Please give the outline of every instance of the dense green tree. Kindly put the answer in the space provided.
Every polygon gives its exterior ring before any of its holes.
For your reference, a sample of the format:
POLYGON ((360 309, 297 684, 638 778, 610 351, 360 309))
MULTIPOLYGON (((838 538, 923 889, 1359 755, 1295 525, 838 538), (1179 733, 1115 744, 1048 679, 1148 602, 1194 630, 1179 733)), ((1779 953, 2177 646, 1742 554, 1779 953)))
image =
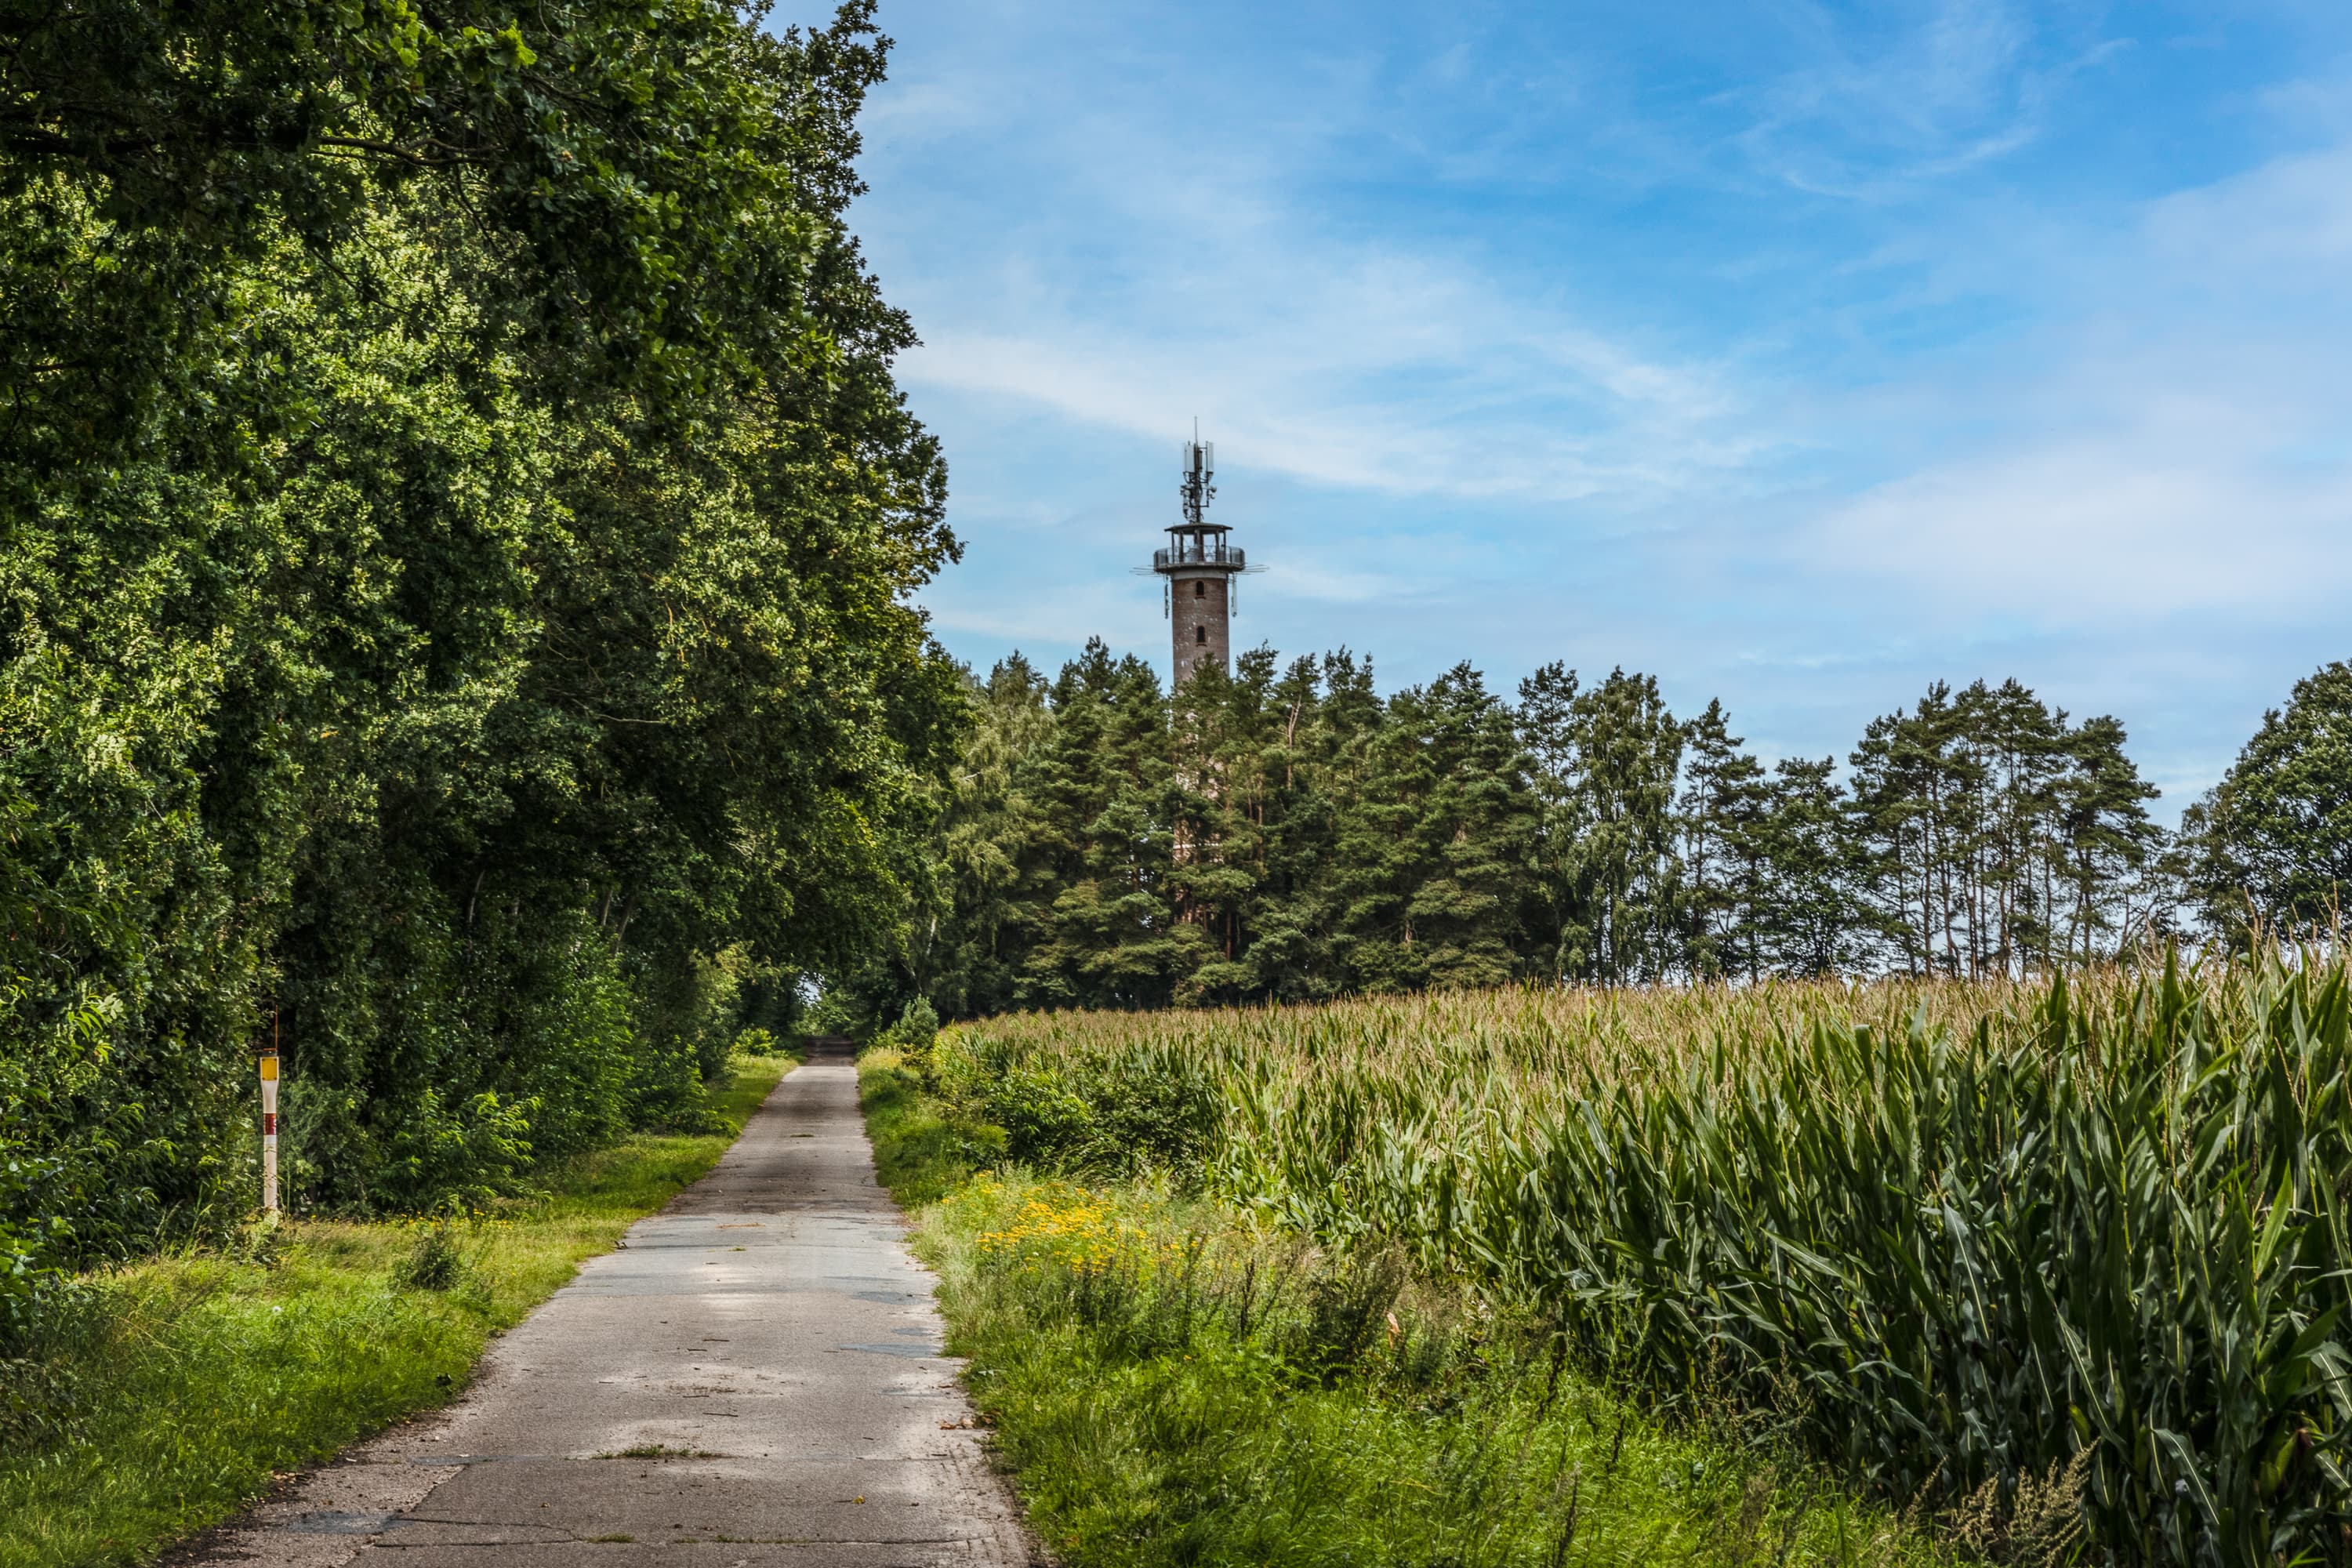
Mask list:
POLYGON ((1940 682, 1913 710, 1873 720, 1851 759, 1855 840, 1861 851, 1859 887, 1898 963, 1915 973, 2014 973, 2069 958, 2095 959, 2128 936, 2125 892, 2147 866, 2159 837, 2146 816, 2145 802, 2156 795, 2123 753, 2123 726, 2106 716, 2075 726, 2014 680, 1995 689, 1980 681, 1957 693, 1940 682))
POLYGON ((1317 998, 1333 994, 1346 985, 1331 941, 1335 903, 1331 877, 1342 802, 1349 798, 1361 776, 1355 767, 1361 736, 1378 722, 1381 711, 1369 667, 1343 649, 1321 660, 1310 656, 1293 661, 1273 689, 1268 718, 1281 725, 1264 752, 1265 808, 1259 837, 1265 858, 1243 952, 1247 994, 1317 998))
POLYGON ((935 841, 942 868, 946 908, 919 910, 910 987, 931 996, 940 1011, 953 1016, 998 1011, 1018 1005, 1026 956, 1047 927, 1054 870, 1043 850, 1045 826, 1027 789, 1027 762, 1037 754, 1055 727, 1045 679, 1017 652, 994 668, 985 683, 972 683, 973 724, 956 775, 941 808, 935 841))
POLYGON ((1532 856, 1537 808, 1509 710, 1486 689, 1479 673, 1461 664, 1425 688, 1409 688, 1391 698, 1382 722, 1366 735, 1360 773, 1341 808, 1330 882, 1336 905, 1334 951, 1355 990, 1501 983, 1518 972, 1519 891, 1532 856))
POLYGON ((1097 638, 1057 679, 1052 694, 1056 721, 1041 752, 1032 787, 1046 822, 1057 887, 1044 935, 1027 959, 1024 998, 1033 1004, 1123 1006, 1164 1005, 1210 951, 1207 936, 1179 910, 1177 809, 1181 790, 1168 739, 1168 709, 1155 672, 1133 655, 1114 660, 1097 638))
POLYGON ((1555 660, 1519 681, 1517 717, 1521 742, 1532 761, 1536 818, 1534 901, 1545 950, 1540 973, 1555 980, 1569 972, 1567 916, 1578 894, 1574 876, 1581 823, 1577 786, 1581 769, 1578 706, 1581 687, 1578 673, 1555 660))
POLYGON ((1720 701, 1712 701, 1686 728, 1683 793, 1679 803, 1687 895, 1688 966, 1701 978, 1742 972, 1751 976, 1759 972, 1759 956, 1751 942, 1743 949, 1741 938, 1754 931, 1753 904, 1762 890, 1760 842, 1755 832, 1766 794, 1765 773, 1755 758, 1738 750, 1743 742, 1730 733, 1720 701))
POLYGON ((274 1034, 288 1049, 289 1163, 299 1201, 407 1205, 491 1182, 642 1119, 691 1119, 748 984, 789 992, 791 972, 911 949, 910 908, 939 900, 922 837, 953 754, 965 693, 906 595, 951 556, 940 457, 891 384, 909 325, 878 296, 848 231, 858 107, 884 57, 860 3, 822 32, 772 35, 729 5, 560 6, 493 26, 370 8, 157 6, 79 1, 0 19, 0 349, 15 400, 0 432, 0 804, 17 828, 0 847, 10 945, 0 1013, 0 1226, 70 1218, 76 1246, 100 1251, 242 1206, 251 1163, 249 1046, 274 1034))
POLYGON ((1754 786, 1757 806, 1736 823, 1733 840, 1748 874, 1743 879, 1743 918, 1732 945, 1747 953, 1750 976, 1769 972, 1804 977, 1851 973, 1869 961, 1871 927, 1857 900, 1856 858, 1843 787, 1833 777, 1834 759, 1785 759, 1754 786))
POLYGON ((2159 792, 2142 778, 2123 750, 2127 738, 2123 723, 2110 715, 2085 720, 2063 738, 2066 768, 2050 784, 2053 851, 2044 858, 2045 905, 2064 928, 2053 930, 2050 945, 2059 953, 2088 961, 2147 936, 2166 921, 2172 896, 2162 885, 2146 886, 2164 847, 2165 834, 2149 820, 2146 806, 2159 792))
POLYGON ((1015 659, 980 684, 982 721, 935 845, 960 891, 947 924, 962 951, 930 993, 947 1011, 1011 1005, 1194 1004, 1533 979, 1594 984, 1837 974, 1891 965, 1922 973, 2004 973, 2107 956, 2144 934, 2162 900, 2158 834, 2116 720, 2073 724, 2017 683, 1932 688, 1916 710, 1874 721, 1843 779, 1833 759, 1785 759, 1769 770, 1745 751, 1719 702, 1685 724, 1667 712, 1654 678, 1618 671, 1591 689, 1558 662, 1530 674, 1507 707, 1467 665, 1382 700, 1368 663, 1343 650, 1284 665, 1263 647, 1162 694, 1146 668, 1095 645, 1049 684, 1015 659))
POLYGON ((2337 660, 2298 681, 2284 710, 2272 710, 2220 784, 2185 816, 2182 829, 2190 849, 2190 887, 2212 924, 2242 942, 2256 925, 2284 933, 2338 924, 2352 881, 2352 665, 2337 660))
POLYGON ((1559 909, 1559 973, 1612 984, 1664 978, 1683 967, 1686 957, 1678 940, 1687 916, 1674 816, 1684 738, 1682 728, 1663 705, 1654 678, 1618 670, 1598 686, 1579 693, 1569 705, 1569 733, 1577 772, 1567 794, 1570 823, 1563 860, 1565 899, 1559 909))

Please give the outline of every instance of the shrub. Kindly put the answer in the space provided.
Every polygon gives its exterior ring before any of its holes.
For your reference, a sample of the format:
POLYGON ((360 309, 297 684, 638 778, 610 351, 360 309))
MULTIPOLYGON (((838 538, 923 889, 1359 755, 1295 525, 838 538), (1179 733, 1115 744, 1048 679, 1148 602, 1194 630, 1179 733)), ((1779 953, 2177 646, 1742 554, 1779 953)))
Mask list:
POLYGON ((445 1217, 421 1226, 410 1254, 395 1269, 395 1280, 405 1288, 445 1292, 455 1288, 466 1276, 468 1260, 450 1221, 445 1217))
POLYGON ((1055 1169, 1067 1168, 1076 1163, 1079 1154, 1092 1146, 1093 1119, 1088 1101, 1049 1071, 1026 1068, 1007 1074, 984 1100, 986 1119, 1004 1130, 1007 1152, 1012 1159, 1055 1169))
POLYGON ((912 1055, 919 1055, 930 1051, 940 1027, 936 1013, 928 1000, 918 997, 907 1005, 897 1021, 882 1033, 877 1042, 894 1046, 912 1055))

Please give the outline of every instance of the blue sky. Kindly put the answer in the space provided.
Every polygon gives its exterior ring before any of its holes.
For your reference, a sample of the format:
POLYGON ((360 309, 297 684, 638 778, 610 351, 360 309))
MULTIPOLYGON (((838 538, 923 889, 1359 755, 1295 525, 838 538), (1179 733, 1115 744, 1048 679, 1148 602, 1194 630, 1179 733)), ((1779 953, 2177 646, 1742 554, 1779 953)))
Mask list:
POLYGON ((1931 680, 2017 677, 2075 715, 2119 714, 2169 816, 2210 783, 2295 679, 2352 647, 2352 5, 2284 0, 2148 5, 1894 0, 1885 4, 1265 5, 883 0, 893 75, 870 105, 857 226, 885 288, 925 339, 900 367, 914 408, 944 439, 964 561, 923 595, 945 646, 982 668, 1015 647, 1052 668, 1094 635, 1168 664, 1158 583, 1131 574, 1173 520, 1179 446, 1196 418, 1219 452, 1219 515, 1265 570, 1242 584, 1237 644, 1369 652, 1387 689, 1470 659, 1503 691, 1542 661, 1654 671, 1678 713, 1718 697, 1761 755, 1845 753, 1869 717, 1912 702, 1931 680))

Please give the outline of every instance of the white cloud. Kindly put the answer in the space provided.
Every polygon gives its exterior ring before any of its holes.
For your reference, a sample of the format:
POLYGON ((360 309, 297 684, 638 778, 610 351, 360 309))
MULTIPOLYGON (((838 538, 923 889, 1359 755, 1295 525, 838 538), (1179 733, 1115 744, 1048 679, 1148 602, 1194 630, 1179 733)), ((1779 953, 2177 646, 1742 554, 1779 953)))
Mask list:
POLYGON ((1604 495, 1642 502, 1702 487, 1712 474, 1740 468, 1773 444, 1736 387, 1716 368, 1654 358, 1444 259, 1313 243, 1261 248, 1228 238, 1171 277, 1156 274, 1121 290, 1119 304, 1071 316, 1024 311, 1019 331, 936 331, 903 364, 909 384, 1028 399, 1074 420, 1158 437, 1182 431, 1192 417, 1259 467, 1315 481, 1412 494, 1567 500, 1604 495))
POLYGON ((2067 438, 1980 455, 1904 477, 1839 508, 1799 538, 1812 570, 1858 569, 1947 617, 2012 614, 2086 632, 2201 611, 2239 616, 2307 612, 2352 591, 2352 552, 2343 546, 2352 518, 2352 471, 2282 472, 2267 453, 2224 435, 2155 422, 2121 437, 2067 438))
POLYGON ((2157 199, 2118 234, 2082 237, 2042 268, 2055 297, 2077 311, 1989 364, 1891 394, 1913 420, 1927 409, 1948 432, 1945 450, 1821 513, 1790 538, 1790 558, 1807 571, 1855 571, 1947 618, 2019 614, 2040 625, 2111 637, 2138 617, 2207 615, 2212 626, 2312 615, 2352 590, 2352 434, 2341 394, 2352 321, 2341 300, 2342 262, 2352 255, 2352 144, 2284 156, 2217 184, 2157 199))
POLYGON ((2146 226, 2154 248, 2165 263, 2217 283, 2255 287, 2269 294, 2281 287, 2322 284, 2332 293, 2340 288, 2342 265, 2352 258, 2352 141, 2325 150, 2284 157, 2213 185, 2177 194, 2153 205, 2146 226))
POLYGON ((1374 647, 1390 675, 1420 679, 1466 654, 1507 673, 1545 658, 1648 664, 1696 701, 1719 692, 1766 752, 1818 755, 1935 678, 2018 675, 2078 711, 2119 711, 2165 777, 2195 778, 2331 643, 2352 571, 2352 431, 2340 390, 2352 349, 2352 94, 2332 80, 2176 101, 2165 38, 2105 38, 2102 5, 1968 0, 1833 11, 1802 0, 1640 23, 1613 45, 1601 13, 1554 29, 1506 7, 1466 19, 1371 11, 1340 30, 1322 12, 1205 13, 1183 28, 1142 7, 936 5, 929 54, 877 97, 860 226, 892 300, 909 308, 927 342, 902 367, 919 411, 948 432, 971 563, 927 595, 949 633, 1050 655, 1098 632, 1160 654, 1157 585, 1124 576, 1165 519, 1177 442, 1196 416, 1222 449, 1234 520, 1268 573, 1244 584, 1247 640, 1374 647), (2123 151, 2136 115, 2224 130, 2243 174, 2147 201, 2164 169, 2123 151), (1653 46, 1675 30, 1710 34, 1673 59, 1653 46))
POLYGON ((958 71, 991 84, 993 118, 976 127, 978 93, 922 74, 885 94, 869 136, 881 159, 876 182, 920 174, 929 156, 965 158, 974 139, 1006 151, 988 186, 938 190, 918 205, 861 208, 860 222, 892 297, 911 308, 926 341, 901 366, 908 385, 1023 401, 1082 425, 1173 440, 1198 416, 1205 431, 1265 468, 1313 481, 1407 495, 1642 504, 1708 489, 1772 449, 1777 439, 1726 365, 1671 352, 1639 324, 1578 300, 1567 280, 1499 260, 1481 239, 1363 228, 1331 210, 1328 185, 1358 177, 1356 137, 1387 132, 1363 62, 1342 53, 1318 62, 1288 96, 1236 102, 1231 83, 1184 81, 1181 89, 1117 56, 1052 100, 1005 88, 960 55, 958 71))
POLYGON ((1423 405, 1390 405, 1328 384, 1307 396, 1296 364, 1275 364, 1246 344, 1171 351, 1149 343, 1094 346, 1020 338, 955 337, 936 341, 907 360, 904 377, 910 384, 1024 398, 1081 423, 1173 441, 1193 417, 1235 458, 1263 470, 1319 483, 1412 495, 1570 501, 1607 494, 1651 499, 1659 491, 1689 489, 1701 464, 1736 465, 1741 452, 1734 441, 1657 437, 1641 452, 1604 435, 1557 432, 1505 387, 1465 387, 1461 402, 1485 404, 1489 418, 1467 431, 1423 405))

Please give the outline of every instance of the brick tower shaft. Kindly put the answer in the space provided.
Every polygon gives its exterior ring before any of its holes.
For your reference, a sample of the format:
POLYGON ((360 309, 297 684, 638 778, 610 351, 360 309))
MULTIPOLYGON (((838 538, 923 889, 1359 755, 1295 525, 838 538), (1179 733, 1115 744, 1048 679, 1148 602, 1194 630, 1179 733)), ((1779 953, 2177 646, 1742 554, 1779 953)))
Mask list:
POLYGON ((1180 572, 1170 573, 1171 616, 1173 647, 1174 684, 1181 685, 1202 665, 1213 664, 1221 669, 1230 669, 1230 584, 1223 572, 1180 572))

